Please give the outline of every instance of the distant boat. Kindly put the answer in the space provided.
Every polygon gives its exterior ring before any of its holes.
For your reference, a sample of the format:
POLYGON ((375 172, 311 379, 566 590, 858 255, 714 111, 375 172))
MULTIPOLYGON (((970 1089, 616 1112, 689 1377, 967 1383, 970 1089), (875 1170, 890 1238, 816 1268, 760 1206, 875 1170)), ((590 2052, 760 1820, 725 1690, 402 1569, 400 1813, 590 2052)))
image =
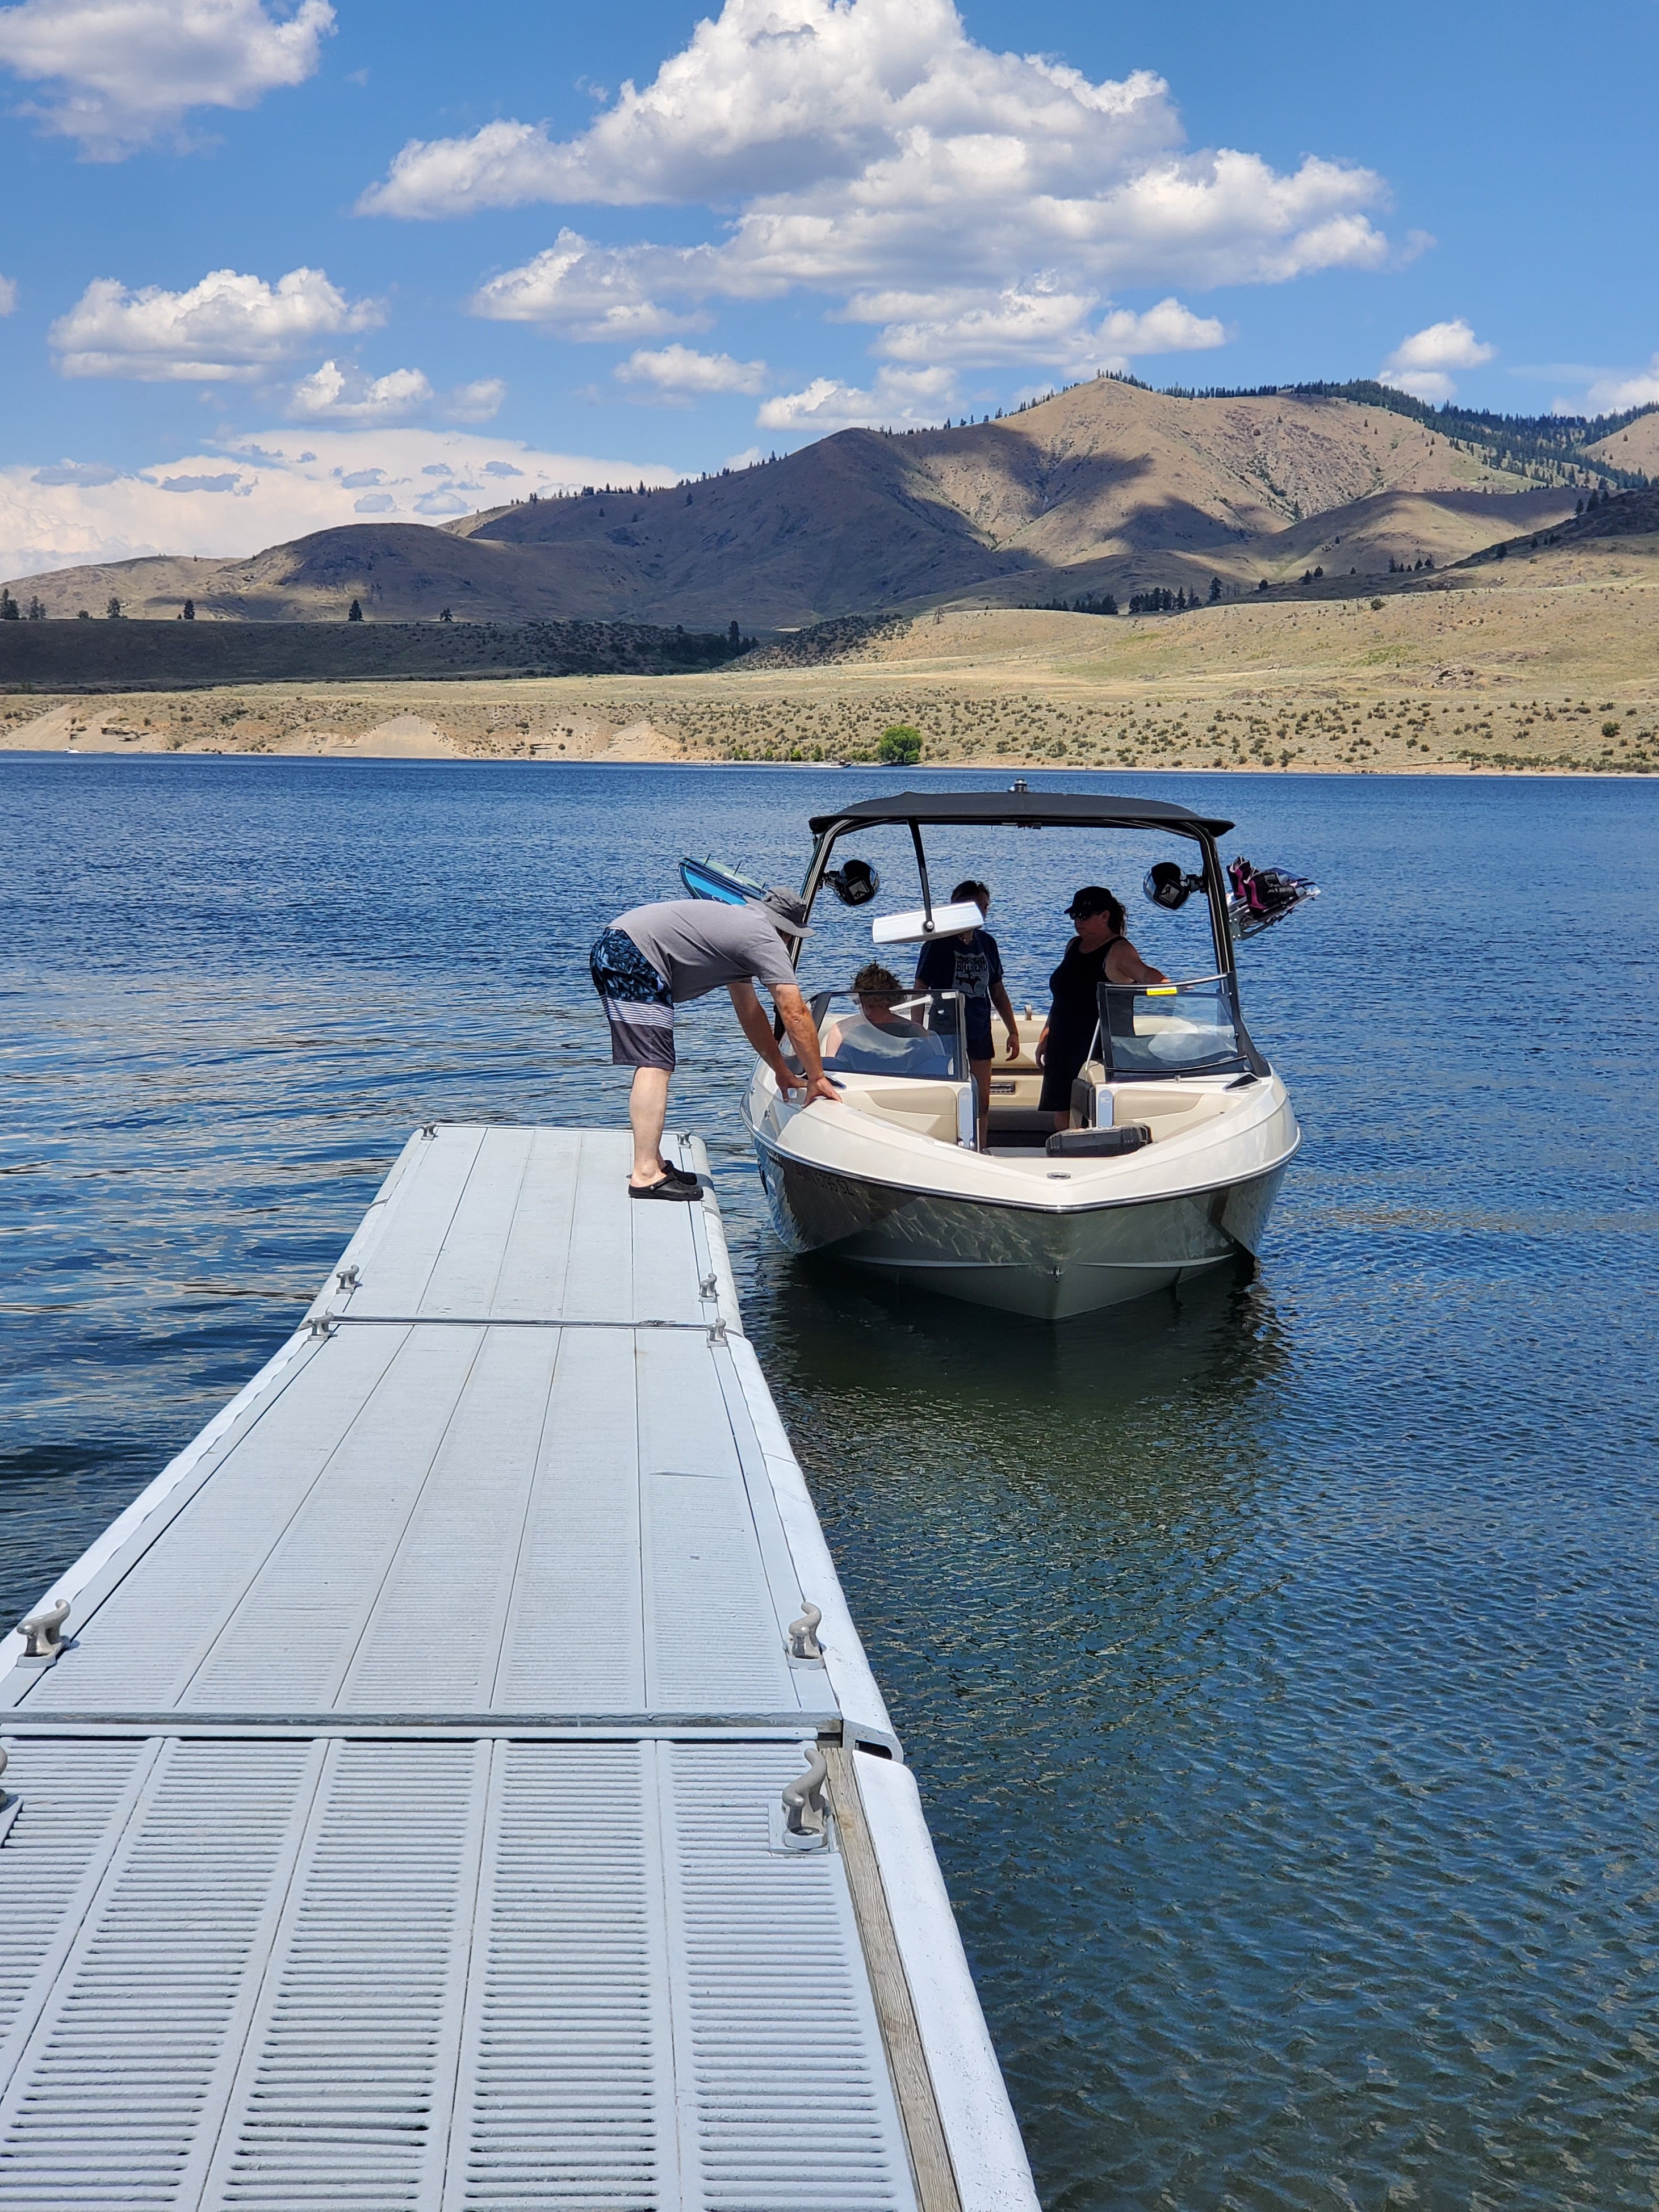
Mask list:
POLYGON ((708 858, 699 861, 686 857, 678 866, 682 882, 693 897, 741 906, 764 898, 767 885, 746 877, 735 869, 708 858))

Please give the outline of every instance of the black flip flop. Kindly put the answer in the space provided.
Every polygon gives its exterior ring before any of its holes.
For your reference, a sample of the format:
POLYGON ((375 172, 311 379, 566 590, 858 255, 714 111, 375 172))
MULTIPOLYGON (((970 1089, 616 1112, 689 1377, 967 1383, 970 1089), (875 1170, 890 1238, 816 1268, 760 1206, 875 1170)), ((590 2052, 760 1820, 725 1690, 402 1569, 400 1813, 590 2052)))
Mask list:
POLYGON ((699 1176, 665 1160, 662 1164, 666 1178, 670 1181, 701 1188, 699 1176))
POLYGON ((629 1185, 629 1196, 632 1200, 691 1202, 701 1199, 702 1185, 694 1179, 687 1182, 666 1176, 658 1182, 646 1186, 629 1185))

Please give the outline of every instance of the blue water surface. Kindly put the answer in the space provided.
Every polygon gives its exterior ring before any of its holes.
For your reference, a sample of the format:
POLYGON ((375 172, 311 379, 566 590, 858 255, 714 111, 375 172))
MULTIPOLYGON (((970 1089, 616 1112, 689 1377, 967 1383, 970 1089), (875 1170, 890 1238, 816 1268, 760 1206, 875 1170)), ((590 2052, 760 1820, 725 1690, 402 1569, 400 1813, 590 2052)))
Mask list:
MULTIPOLYGON (((1650 2208, 1659 2196, 1655 1512, 1656 968, 1659 790, 1644 782, 1123 775, 1117 782, 1238 820, 1225 848, 1315 875, 1322 901, 1240 953, 1250 1027, 1287 1078, 1305 1133, 1258 1273, 1055 1329, 868 1290, 769 1241, 734 1110, 744 1052, 721 1003, 686 1016, 674 1116, 711 1144, 747 1316, 914 1765, 1046 2205, 1054 2208, 1650 2208)), ((10 757, 0 763, 6 1098, 0 1152, 0 1601, 18 1612, 275 1348, 345 1240, 412 1124, 438 1116, 617 1122, 624 1106, 584 969, 590 938, 624 905, 670 893, 682 852, 799 879, 808 815, 896 781, 867 772, 10 757)), ((1075 882, 1134 883, 1123 852, 1004 832, 939 839, 938 875, 985 873, 1015 996, 1040 1000, 1075 882)), ((858 952, 857 920, 832 914, 808 956, 829 981, 858 952)), ((1160 918, 1133 896, 1131 928, 1157 955, 1160 918)))

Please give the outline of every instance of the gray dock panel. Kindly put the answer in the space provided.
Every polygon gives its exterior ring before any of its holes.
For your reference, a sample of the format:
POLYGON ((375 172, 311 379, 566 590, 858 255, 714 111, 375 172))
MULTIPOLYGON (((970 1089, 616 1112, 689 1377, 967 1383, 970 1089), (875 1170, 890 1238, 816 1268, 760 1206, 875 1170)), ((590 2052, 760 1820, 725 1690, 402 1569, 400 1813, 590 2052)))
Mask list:
POLYGON ((25 1744, 14 1761, 26 1814, 0 1856, 0 1984, 17 1991, 0 2110, 0 2205, 146 2203, 211 2208, 604 2206, 908 2208, 916 2202, 840 1858, 774 1850, 769 1810, 800 1759, 788 1746, 349 1741, 183 1741, 25 1744), (92 1884, 62 1869, 52 1915, 36 1878, 72 1788, 92 1884), (88 1771, 99 1776, 102 1821, 88 1813, 88 1771))
POLYGON ((627 1139, 591 1132, 470 1127, 412 1139, 322 1297, 316 1320, 72 1571, 74 1644, 55 1664, 0 1675, 13 1802, 0 1810, 0 2204, 297 2212, 307 2204, 482 2212, 537 2206, 649 2212, 1034 2212, 1035 2202, 969 1987, 949 1911, 903 1768, 884 1765, 900 1849, 931 1875, 911 1936, 920 2011, 963 2069, 957 2128, 991 2146, 963 2179, 912 2163, 842 1854, 783 1849, 779 1795, 819 1733, 896 1749, 799 1474, 740 1328, 717 1217, 701 1207, 638 1207, 626 1199, 627 1139), (805 1575, 827 1602, 828 1665, 785 1656, 805 1575), (848 1687, 857 1718, 847 1733, 832 1678, 848 1687))

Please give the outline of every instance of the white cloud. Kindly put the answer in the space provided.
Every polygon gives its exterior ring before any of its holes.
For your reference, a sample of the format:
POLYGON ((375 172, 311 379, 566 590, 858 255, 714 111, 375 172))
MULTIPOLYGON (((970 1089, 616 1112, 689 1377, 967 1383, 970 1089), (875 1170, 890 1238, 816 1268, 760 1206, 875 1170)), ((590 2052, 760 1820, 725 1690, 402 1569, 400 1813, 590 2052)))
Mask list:
POLYGON ((1582 404, 1556 401, 1557 412, 1619 413, 1639 407, 1659 404, 1659 352, 1655 353, 1645 369, 1632 373, 1612 373, 1600 375, 1591 383, 1582 404))
POLYGON ((622 343, 710 328, 714 318, 705 311, 673 311, 652 301, 647 289, 653 263, 666 283, 686 288, 690 266, 699 255, 712 264, 711 250, 607 249, 592 246, 577 233, 563 228, 552 247, 544 249, 528 263, 499 275, 480 287, 470 304, 472 313, 489 319, 536 324, 568 338, 622 343))
POLYGON ((647 386, 662 397, 729 392, 755 394, 763 389, 768 375, 764 361, 739 362, 728 354, 705 354, 677 343, 659 350, 637 349, 614 369, 614 375, 622 381, 647 386))
POLYGON ((9 316, 15 310, 17 305, 19 294, 16 280, 0 276, 0 317, 9 316))
MULTIPOLYGON (((1099 82, 1044 57, 994 52, 969 38, 951 0, 728 0, 642 91, 628 84, 586 132, 564 143, 522 122, 497 122, 465 138, 410 143, 359 205, 370 213, 427 218, 532 202, 609 204, 726 203, 738 210, 720 235, 691 246, 595 245, 567 227, 552 247, 480 288, 474 313, 538 323, 568 337, 628 343, 707 325, 709 301, 774 299, 800 287, 827 295, 842 318, 882 326, 878 353, 918 358, 935 337, 965 366, 1022 362, 1079 368, 1152 349, 1138 330, 1110 338, 1111 294, 1123 288, 1278 282, 1326 267, 1378 267, 1391 250, 1371 219, 1386 188, 1370 170, 1311 155, 1285 173, 1247 150, 1188 150, 1167 85, 1148 72, 1099 82)), ((1160 309, 1169 350, 1216 343, 1213 326, 1169 301, 1160 309)))
POLYGON ((0 575, 14 579, 52 568, 156 553, 240 556, 322 529, 378 515, 408 521, 434 514, 422 500, 459 500, 459 506, 438 508, 439 516, 599 483, 671 484, 680 472, 631 460, 552 453, 477 432, 416 426, 354 428, 311 423, 228 439, 217 450, 169 459, 165 467, 131 471, 71 460, 41 468, 0 467, 0 575), (451 471, 440 486, 426 470, 441 463, 451 471))
POLYGON ((455 387, 444 400, 442 410, 453 422, 483 422, 492 419, 504 402, 507 388, 504 380, 497 377, 477 380, 455 387))
POLYGON ((803 390, 766 400, 755 417, 758 428, 821 435, 851 427, 915 427, 934 422, 954 392, 954 377, 946 368, 908 370, 882 367, 872 389, 859 389, 827 376, 812 380, 803 390))
POLYGON ((457 422, 485 422, 494 417, 505 397, 507 386, 501 379, 487 379, 460 386, 444 396, 436 392, 422 370, 401 368, 375 378, 352 364, 330 359, 294 385, 284 411, 294 420, 368 423, 403 422, 438 413, 457 422))
POLYGON ((331 359, 295 385, 286 410, 295 420, 329 420, 370 423, 398 421, 425 411, 434 400, 434 390, 423 372, 412 368, 397 369, 374 380, 349 365, 343 368, 331 359))
POLYGON ((246 109, 270 89, 298 84, 316 71, 321 40, 335 29, 334 10, 326 0, 301 0, 297 8, 275 17, 259 0, 23 0, 23 4, 0 9, 0 63, 27 81, 55 88, 26 111, 41 118, 51 131, 78 139, 87 158, 115 161, 161 137, 176 133, 187 110, 197 106, 246 109))
POLYGON ((1123 371, 1132 360, 1144 356, 1215 348, 1225 343, 1226 332, 1219 320, 1199 317, 1172 296, 1144 312, 1114 309, 1092 325, 1090 319, 1096 303, 1091 296, 1059 289, 1039 281, 1032 285, 1008 287, 993 303, 969 306, 935 319, 897 320, 886 325, 873 349, 890 359, 931 363, 957 362, 976 366, 1054 365, 1079 376, 1100 368, 1123 371))
POLYGON ((187 291, 171 292, 155 286, 132 292, 113 278, 94 279, 73 309, 52 325, 49 336, 64 376, 125 378, 143 380, 218 381, 254 379, 312 348, 320 337, 369 329, 382 318, 375 301, 349 302, 321 271, 301 266, 281 277, 274 289, 258 277, 227 270, 211 271, 187 291))
POLYGON ((1478 367, 1495 358, 1496 348, 1479 341, 1468 322, 1460 318, 1431 325, 1404 339, 1384 362, 1378 380, 1431 404, 1443 404, 1455 396, 1457 386, 1449 371, 1478 367))

